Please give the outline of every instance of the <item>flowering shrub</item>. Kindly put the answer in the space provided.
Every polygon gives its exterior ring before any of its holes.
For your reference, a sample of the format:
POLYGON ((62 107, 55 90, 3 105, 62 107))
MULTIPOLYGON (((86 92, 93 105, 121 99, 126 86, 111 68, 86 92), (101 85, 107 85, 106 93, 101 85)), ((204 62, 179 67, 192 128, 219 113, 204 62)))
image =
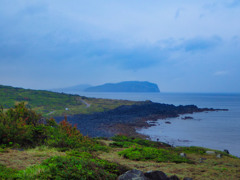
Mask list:
POLYGON ((86 136, 83 136, 77 128, 76 125, 74 126, 68 122, 66 118, 64 119, 66 120, 61 121, 58 126, 57 128, 50 128, 49 131, 51 131, 49 138, 45 141, 45 144, 49 146, 54 147, 60 148, 60 150, 65 151, 69 149, 73 149, 76 148, 82 151, 93 151, 100 150, 107 151, 109 147, 103 146, 102 147, 99 143, 92 139, 86 136))

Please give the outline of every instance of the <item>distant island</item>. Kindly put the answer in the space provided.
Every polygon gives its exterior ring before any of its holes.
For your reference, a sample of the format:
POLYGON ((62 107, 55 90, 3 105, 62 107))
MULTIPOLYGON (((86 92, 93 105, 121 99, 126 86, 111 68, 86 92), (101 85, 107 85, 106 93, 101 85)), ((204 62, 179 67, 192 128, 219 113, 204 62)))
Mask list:
POLYGON ((125 82, 115 83, 108 83, 101 85, 97 86, 93 86, 85 89, 85 92, 160 92, 158 85, 150 82, 144 81, 123 81, 125 82))

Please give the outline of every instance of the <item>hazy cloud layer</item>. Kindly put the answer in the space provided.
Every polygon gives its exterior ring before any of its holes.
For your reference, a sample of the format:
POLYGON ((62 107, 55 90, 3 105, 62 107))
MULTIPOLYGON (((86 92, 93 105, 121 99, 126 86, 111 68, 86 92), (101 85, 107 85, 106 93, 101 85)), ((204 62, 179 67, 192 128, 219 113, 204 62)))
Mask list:
POLYGON ((238 0, 219 0, 195 2, 189 0, 165 2, 151 0, 146 2, 142 0, 122 1, 99 0, 95 1, 80 1, 74 0, 70 2, 59 0, 48 1, 2 0, 0 4, 0 84, 3 84, 33 88, 49 88, 62 87, 84 83, 93 84, 99 84, 107 82, 115 82, 127 80, 146 80, 158 83, 162 91, 225 92, 240 92, 239 78, 240 58, 240 5, 238 0))

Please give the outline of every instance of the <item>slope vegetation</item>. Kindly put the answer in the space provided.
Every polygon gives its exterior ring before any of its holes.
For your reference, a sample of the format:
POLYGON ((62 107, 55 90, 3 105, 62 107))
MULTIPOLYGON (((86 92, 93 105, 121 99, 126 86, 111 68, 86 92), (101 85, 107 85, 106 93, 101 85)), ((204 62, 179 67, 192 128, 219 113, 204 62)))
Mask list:
POLYGON ((26 89, 0 85, 0 104, 6 109, 13 107, 16 103, 21 102, 25 102, 27 105, 27 107, 32 109, 39 113, 43 114, 43 116, 62 116, 66 114, 68 115, 81 114, 90 114, 94 112, 104 112, 102 111, 113 109, 122 105, 130 105, 137 104, 137 102, 124 100, 115 100, 105 99, 89 98, 82 96, 69 94, 50 92, 52 91, 26 89))

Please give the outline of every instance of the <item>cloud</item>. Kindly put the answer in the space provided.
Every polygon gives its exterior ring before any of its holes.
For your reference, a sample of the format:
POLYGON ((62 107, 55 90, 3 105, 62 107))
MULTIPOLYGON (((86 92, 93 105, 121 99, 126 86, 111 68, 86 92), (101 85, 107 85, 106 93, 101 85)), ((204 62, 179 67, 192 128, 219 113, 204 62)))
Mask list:
POLYGON ((225 8, 229 9, 238 8, 240 7, 240 1, 238 0, 218 0, 210 3, 209 2, 207 3, 203 6, 204 8, 209 10, 213 12, 214 11, 221 9, 222 12, 225 12, 226 10, 225 8))
POLYGON ((235 8, 240 6, 240 1, 238 0, 229 0, 226 2, 225 0, 224 4, 225 6, 231 8, 235 8))
POLYGON ((25 15, 31 16, 43 14, 46 14, 48 11, 48 6, 42 2, 40 3, 38 3, 30 4, 22 9, 22 11, 21 9, 18 13, 18 15, 22 16, 20 15, 27 16, 25 15))
POLYGON ((183 8, 178 8, 175 14, 175 19, 178 19, 179 18, 181 14, 184 10, 183 8))
POLYGON ((230 72, 226 71, 218 71, 214 73, 214 76, 224 76, 228 74, 230 72))
MULTIPOLYGON (((177 39, 171 38, 159 41, 156 44, 156 46, 158 46, 163 50, 166 52, 167 51, 176 52, 180 51, 191 52, 199 52, 211 50, 220 46, 223 41, 221 37, 217 36, 213 36, 209 37, 203 37, 185 38, 181 38, 177 39)), ((233 38, 237 41, 239 39, 235 38, 233 38)))
POLYGON ((150 46, 150 47, 142 45, 141 46, 127 47, 120 43, 105 39, 101 40, 79 40, 76 42, 71 42, 66 39, 60 40, 56 37, 50 34, 46 36, 29 36, 24 40, 21 38, 16 38, 14 44, 4 41, 0 42, 0 62, 15 63, 21 60, 23 64, 30 61, 35 62, 42 62, 47 61, 55 63, 62 64, 69 62, 75 63, 76 65, 84 63, 87 66, 97 66, 101 67, 110 66, 114 66, 123 69, 134 71, 144 68, 148 68, 155 65, 162 59, 166 56, 166 55, 154 46, 150 46))
POLYGON ((20 0, 1 0, 0 5, 0 76, 7 81, 11 78, 11 82, 28 84, 29 88, 34 81, 41 86, 53 86, 56 81, 59 87, 63 83, 92 83, 102 83, 110 81, 132 80, 153 80, 159 83, 163 83, 166 91, 170 90, 175 91, 191 88, 197 90, 202 87, 213 86, 216 82, 210 80, 216 76, 231 78, 228 82, 234 83, 239 76, 240 40, 239 22, 240 10, 228 7, 239 7, 238 1, 213 0, 210 9, 202 6, 210 1, 176 1, 172 2, 154 1, 149 2, 141 1, 106 1, 100 0, 95 2, 89 1, 79 1, 75 0, 68 2, 62 0, 44 1, 38 0, 34 1, 20 0))
POLYGON ((118 56, 114 55, 110 61, 116 61, 113 63, 109 63, 111 64, 115 64, 115 63, 120 66, 119 67, 124 69, 136 71, 136 70, 145 69, 153 66, 157 64, 160 59, 158 59, 156 54, 152 54, 149 52, 133 51, 135 52, 124 53, 118 56))
POLYGON ((201 38, 197 37, 192 39, 186 40, 182 45, 185 50, 185 51, 190 52, 198 51, 207 50, 211 49, 219 45, 222 41, 222 39, 221 38, 217 36, 212 36, 214 37, 206 38, 201 38))

